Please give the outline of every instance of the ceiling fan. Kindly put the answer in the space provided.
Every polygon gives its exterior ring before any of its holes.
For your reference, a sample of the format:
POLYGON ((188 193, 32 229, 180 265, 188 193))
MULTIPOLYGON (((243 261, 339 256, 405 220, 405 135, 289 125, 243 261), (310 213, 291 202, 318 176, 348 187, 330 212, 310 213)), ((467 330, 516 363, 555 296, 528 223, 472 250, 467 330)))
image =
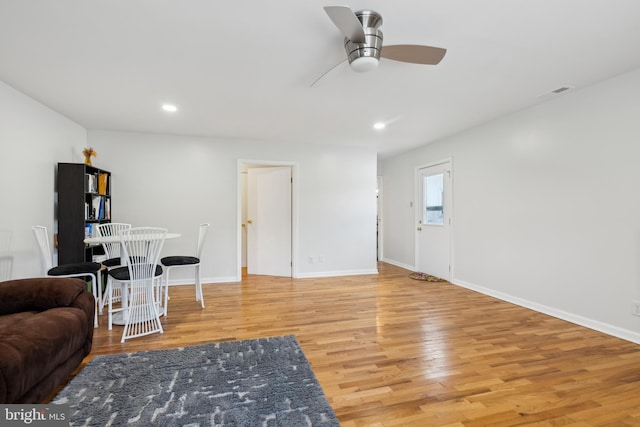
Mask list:
MULTIPOLYGON (((383 22, 381 14, 371 10, 365 10, 354 12, 347 6, 325 6, 324 10, 335 25, 345 35, 344 46, 351 69, 358 72, 367 72, 376 68, 380 57, 397 61, 417 64, 434 65, 438 64, 446 54, 446 49, 430 46, 408 44, 383 46, 383 34, 379 28, 383 22)), ((330 71, 317 78, 316 82, 330 71)))

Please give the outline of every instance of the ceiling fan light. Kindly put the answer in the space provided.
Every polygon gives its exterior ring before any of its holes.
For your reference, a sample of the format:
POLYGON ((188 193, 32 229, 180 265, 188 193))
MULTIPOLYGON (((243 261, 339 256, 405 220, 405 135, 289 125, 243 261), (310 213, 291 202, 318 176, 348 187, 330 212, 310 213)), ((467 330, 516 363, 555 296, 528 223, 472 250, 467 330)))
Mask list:
POLYGON ((378 65, 378 59, 374 57, 363 56, 353 60, 350 64, 352 69, 357 72, 368 72, 374 70, 378 65))

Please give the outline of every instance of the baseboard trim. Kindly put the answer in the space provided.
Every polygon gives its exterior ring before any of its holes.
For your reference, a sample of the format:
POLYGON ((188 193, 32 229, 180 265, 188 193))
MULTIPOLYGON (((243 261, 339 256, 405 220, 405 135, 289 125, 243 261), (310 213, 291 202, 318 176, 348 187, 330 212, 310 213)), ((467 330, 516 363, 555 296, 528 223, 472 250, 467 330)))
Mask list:
POLYGON ((412 271, 415 271, 415 266, 408 265, 403 263, 386 258, 383 257, 381 260, 383 262, 402 268, 412 271))
POLYGON ((640 334, 633 331, 571 313, 524 299, 505 293, 497 291, 481 286, 457 279, 452 279, 450 283, 462 287, 523 307, 591 329, 619 338, 638 344, 640 344, 640 334))
POLYGON ((363 270, 350 270, 338 271, 320 272, 302 273, 298 273, 294 278, 318 278, 329 277, 352 276, 359 275, 378 274, 378 269, 365 269, 363 270))
MULTIPOLYGON (((236 283, 239 281, 236 276, 229 276, 227 277, 213 277, 201 278, 201 283, 204 285, 211 283, 236 283)), ((191 279, 185 279, 169 280, 169 286, 179 286, 194 285, 194 281, 192 277, 191 279)))

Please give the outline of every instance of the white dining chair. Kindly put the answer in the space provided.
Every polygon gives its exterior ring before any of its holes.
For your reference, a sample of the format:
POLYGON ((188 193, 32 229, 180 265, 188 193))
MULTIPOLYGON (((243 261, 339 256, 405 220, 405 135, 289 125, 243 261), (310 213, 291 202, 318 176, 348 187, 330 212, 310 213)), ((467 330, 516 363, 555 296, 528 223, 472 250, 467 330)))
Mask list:
POLYGON ((199 226, 198 242, 197 243, 195 256, 169 256, 161 258, 161 264, 165 267, 164 280, 164 287, 163 291, 164 297, 164 315, 167 316, 168 290, 170 272, 173 268, 184 267, 191 267, 195 269, 195 280, 196 301, 200 301, 202 309, 205 307, 202 289, 200 273, 201 254, 210 224, 204 223, 199 226))
MULTIPOLYGON (((160 320, 161 308, 161 282, 162 270, 158 264, 159 258, 165 239, 167 230, 163 228, 149 227, 137 227, 120 231, 121 251, 121 256, 126 264, 127 274, 113 279, 120 280, 123 284, 122 306, 118 309, 113 309, 112 304, 109 305, 109 319, 110 323, 116 310, 121 311, 123 315, 124 327, 121 343, 128 339, 156 333, 164 333, 160 320)), ((110 275, 114 271, 119 269, 110 270, 110 275)))
MULTIPOLYGON (((101 263, 109 270, 123 266, 120 255, 121 242, 118 240, 110 242, 103 242, 102 245, 107 259, 101 263)), ((131 228, 132 224, 111 222, 98 225, 96 229, 98 237, 119 236, 120 231, 131 228)), ((120 286, 114 287, 114 282, 111 276, 107 274, 107 281, 104 293, 100 303, 100 314, 102 314, 105 305, 108 298, 112 298, 112 302, 120 301, 121 295, 121 290, 120 286)))
POLYGON ((95 301, 95 306, 94 327, 98 327, 98 318, 99 302, 101 298, 101 272, 102 264, 93 262, 85 262, 64 264, 53 267, 52 255, 47 230, 45 226, 33 226, 32 229, 38 245, 44 270, 45 275, 59 277, 75 277, 90 278, 92 286, 92 291, 95 301))

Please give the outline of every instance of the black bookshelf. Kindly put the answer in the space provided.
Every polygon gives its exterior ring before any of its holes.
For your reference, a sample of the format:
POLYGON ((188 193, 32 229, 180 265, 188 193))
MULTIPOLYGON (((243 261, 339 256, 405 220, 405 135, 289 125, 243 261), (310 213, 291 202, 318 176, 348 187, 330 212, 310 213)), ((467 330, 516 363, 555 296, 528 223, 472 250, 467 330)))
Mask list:
POLYGON ((84 238, 95 233, 95 227, 100 224, 111 222, 111 172, 81 163, 58 163, 57 174, 57 210, 58 232, 57 238, 58 252, 58 264, 65 264, 79 262, 93 261, 95 256, 104 254, 101 246, 89 246, 84 243, 84 238))

